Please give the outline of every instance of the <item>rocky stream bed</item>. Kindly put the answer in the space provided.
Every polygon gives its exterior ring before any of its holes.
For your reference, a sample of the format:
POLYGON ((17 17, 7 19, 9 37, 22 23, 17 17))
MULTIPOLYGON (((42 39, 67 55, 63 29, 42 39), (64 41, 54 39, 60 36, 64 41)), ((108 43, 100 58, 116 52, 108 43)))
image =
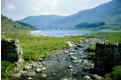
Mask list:
POLYGON ((51 54, 45 57, 40 59, 39 61, 31 63, 32 64, 27 63, 29 64, 25 65, 23 69, 15 74, 15 78, 18 80, 102 80, 104 79, 100 76, 91 73, 94 67, 94 62, 92 60, 88 60, 88 56, 86 50, 90 44, 96 44, 94 43, 103 41, 103 39, 97 38, 92 38, 83 42, 81 41, 77 44, 73 44, 69 42, 65 42, 70 46, 67 48, 65 48, 61 50, 56 50, 52 52, 51 53, 51 54))

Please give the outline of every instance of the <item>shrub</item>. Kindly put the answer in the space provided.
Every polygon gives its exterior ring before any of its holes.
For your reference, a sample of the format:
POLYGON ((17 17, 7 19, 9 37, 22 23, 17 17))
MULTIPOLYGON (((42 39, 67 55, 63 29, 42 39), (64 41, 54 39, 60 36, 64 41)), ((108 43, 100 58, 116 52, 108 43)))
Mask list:
POLYGON ((95 52, 90 52, 88 53, 89 59, 94 59, 95 57, 95 52))
POLYGON ((121 66, 115 66, 112 70, 113 70, 111 73, 107 74, 106 73, 105 80, 121 80, 121 66))
POLYGON ((95 51, 96 47, 96 46, 97 45, 93 44, 89 46, 87 50, 90 51, 95 51))

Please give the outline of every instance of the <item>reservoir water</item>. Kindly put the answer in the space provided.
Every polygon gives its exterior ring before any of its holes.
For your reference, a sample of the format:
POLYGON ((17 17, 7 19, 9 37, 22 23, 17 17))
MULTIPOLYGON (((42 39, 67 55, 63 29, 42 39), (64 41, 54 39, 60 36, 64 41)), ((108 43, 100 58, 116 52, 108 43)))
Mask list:
POLYGON ((110 31, 105 31, 99 30, 101 31, 96 30, 98 31, 94 30, 42 30, 44 31, 40 30, 35 30, 37 31, 32 31, 32 34, 36 34, 39 35, 39 34, 43 35, 52 36, 56 36, 60 37, 68 35, 78 35, 79 33, 79 35, 93 33, 97 33, 108 32, 110 31))

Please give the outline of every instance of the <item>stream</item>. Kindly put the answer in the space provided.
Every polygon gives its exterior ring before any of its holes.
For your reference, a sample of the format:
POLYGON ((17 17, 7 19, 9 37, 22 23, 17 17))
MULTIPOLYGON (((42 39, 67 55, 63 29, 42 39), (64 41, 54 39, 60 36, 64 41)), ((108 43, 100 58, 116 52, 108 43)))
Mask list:
MULTIPOLYGON (((76 44, 74 44, 70 46, 67 48, 62 49, 60 50, 52 51, 51 54, 43 58, 42 58, 38 61, 31 64, 28 63, 19 73, 16 73, 15 77, 20 77, 17 79, 22 80, 95 80, 90 78, 96 76, 98 76, 99 75, 91 74, 91 73, 94 67, 94 62, 92 60, 88 60, 88 56, 86 51, 85 51, 91 43, 92 44, 96 44, 94 43, 103 41, 103 39, 97 38, 91 38, 89 39, 88 39, 84 42, 80 41, 80 43, 76 44)), ((103 80, 102 78, 101 80, 103 80)))

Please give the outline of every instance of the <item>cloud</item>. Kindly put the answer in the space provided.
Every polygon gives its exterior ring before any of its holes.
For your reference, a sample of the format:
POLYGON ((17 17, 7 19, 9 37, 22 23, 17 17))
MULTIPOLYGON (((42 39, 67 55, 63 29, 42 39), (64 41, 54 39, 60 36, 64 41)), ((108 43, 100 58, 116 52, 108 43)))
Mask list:
POLYGON ((82 10, 92 8, 97 6, 106 2, 110 1, 112 0, 2 0, 2 14, 4 14, 9 17, 15 20, 17 19, 21 19, 28 16, 46 15, 50 15, 54 14, 59 15, 66 16, 74 14, 82 10))
POLYGON ((6 9, 7 8, 11 10, 14 10, 15 8, 15 6, 13 4, 9 3, 7 3, 6 5, 6 9))

